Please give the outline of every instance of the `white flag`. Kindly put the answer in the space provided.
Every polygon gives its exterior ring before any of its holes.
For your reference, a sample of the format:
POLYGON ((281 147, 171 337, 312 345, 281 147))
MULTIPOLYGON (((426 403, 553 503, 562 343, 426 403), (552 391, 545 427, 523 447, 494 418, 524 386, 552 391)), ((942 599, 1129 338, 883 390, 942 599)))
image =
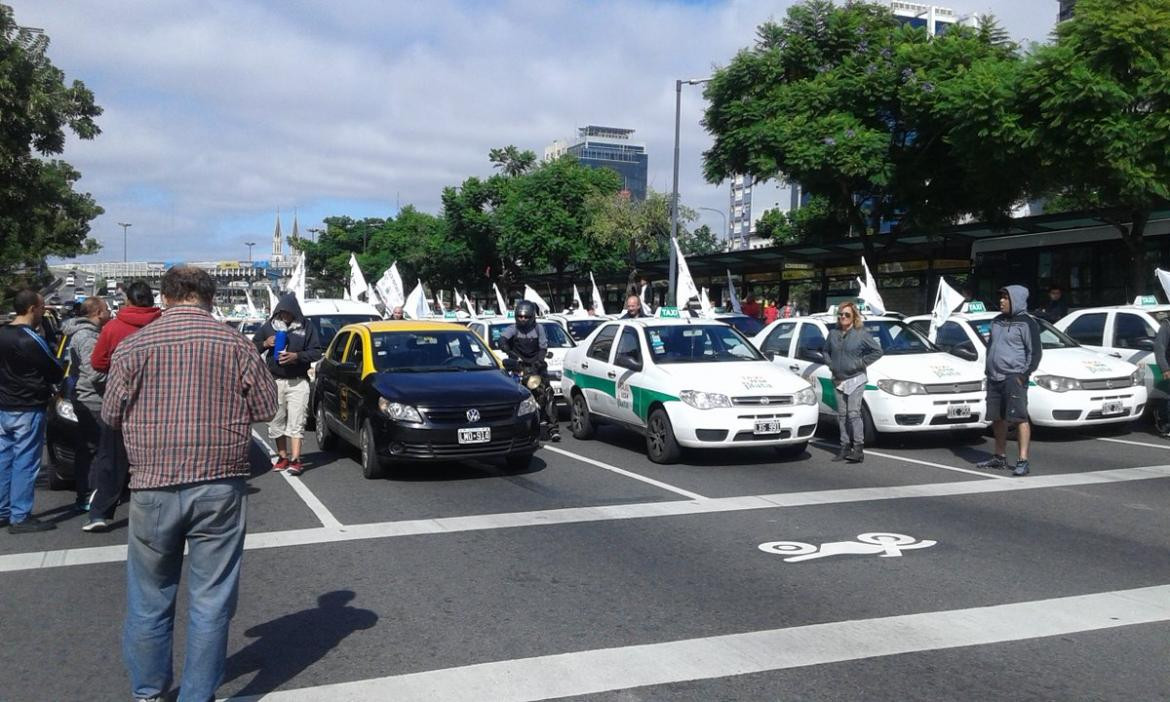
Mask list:
POLYGON ((550 311, 550 307, 548 304, 539 293, 529 286, 525 285, 524 295, 525 299, 534 303, 535 303, 542 315, 547 315, 550 311))
POLYGON ((651 314, 651 308, 648 301, 649 291, 650 286, 646 284, 641 287, 639 296, 642 308, 644 314, 649 315, 651 314))
POLYGON ((298 262, 286 286, 286 291, 292 291, 296 296, 299 303, 305 301, 306 287, 305 258, 303 254, 298 258, 298 262))
POLYGON ((714 310, 709 297, 709 290, 704 286, 701 290, 700 301, 703 316, 705 317, 714 318, 714 310))
POLYGON ((440 315, 445 315, 446 311, 446 308, 443 302, 442 295, 442 290, 435 291, 435 299, 440 315))
POLYGON ((591 271, 590 276, 592 284, 592 297, 595 314, 599 316, 603 316, 606 314, 604 308, 604 302, 591 271))
POLYGON ((866 279, 858 279, 860 290, 858 295, 859 299, 864 300, 872 311, 878 315, 884 315, 886 311, 884 303, 876 287, 876 281, 871 274, 864 257, 861 260, 866 279))
POLYGON ((463 306, 467 311, 469 315, 472 319, 477 319, 477 315, 474 302, 470 298, 465 295, 461 295, 456 289, 455 294, 456 294, 457 306, 463 306))
POLYGON ((739 299, 729 270, 727 270, 727 282, 729 298, 733 313, 742 314, 741 304, 739 299))
POLYGON ((368 293, 369 287, 359 266, 355 256, 352 252, 349 261, 350 271, 349 284, 348 289, 349 299, 356 301, 360 299, 360 295, 368 293))
POLYGON ((260 316, 258 311, 254 304, 250 291, 250 287, 244 289, 246 299, 247 311, 248 317, 257 318, 260 316))
POLYGON ((403 282, 394 261, 391 267, 386 270, 374 286, 387 309, 387 312, 392 312, 394 307, 405 305, 405 294, 403 282))
POLYGON ((681 309, 686 307, 688 301, 693 298, 698 298, 705 312, 708 305, 704 300, 695 284, 683 255, 676 239, 672 238, 672 244, 675 249, 677 261, 676 287, 676 306, 681 309))
POLYGON ((265 289, 268 295, 268 315, 270 316, 275 309, 279 301, 271 286, 269 285, 265 285, 265 289))
POLYGON ((504 297, 495 283, 493 285, 499 308, 498 313, 501 316, 505 316, 507 312, 507 306, 504 297))
POLYGON ((1156 275, 1159 282, 1160 283, 1167 298, 1170 302, 1170 272, 1157 268, 1156 269, 1156 275))
POLYGON ((934 308, 932 311, 928 337, 931 342, 935 342, 938 329, 943 325, 955 309, 964 302, 963 296, 948 285, 940 275, 934 308))
POLYGON ((431 317, 431 311, 421 280, 419 280, 416 286, 407 297, 404 306, 404 316, 411 319, 425 319, 431 317))
POLYGON ((585 306, 580 296, 577 286, 574 283, 573 288, 574 301, 576 304, 576 308, 575 313, 581 315, 585 315, 585 306))

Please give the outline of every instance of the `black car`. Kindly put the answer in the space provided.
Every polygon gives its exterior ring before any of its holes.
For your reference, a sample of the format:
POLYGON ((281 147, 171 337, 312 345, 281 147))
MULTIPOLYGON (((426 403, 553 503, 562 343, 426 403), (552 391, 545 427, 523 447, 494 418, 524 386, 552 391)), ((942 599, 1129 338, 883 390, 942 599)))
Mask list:
POLYGON ((381 478, 388 467, 398 463, 503 458, 511 470, 526 469, 539 445, 539 410, 531 394, 502 370, 495 358, 477 336, 458 324, 392 321, 348 325, 336 334, 317 369, 313 401, 318 445, 328 451, 341 439, 359 447, 364 477, 381 478))
MULTIPOLYGON (((74 481, 77 445, 80 440, 80 428, 77 415, 72 402, 64 397, 60 386, 54 393, 46 408, 45 427, 45 447, 48 459, 46 470, 49 488, 53 490, 63 490, 73 487, 74 481)), ((69 336, 61 334, 53 350, 58 360, 69 373, 67 348, 69 336)))

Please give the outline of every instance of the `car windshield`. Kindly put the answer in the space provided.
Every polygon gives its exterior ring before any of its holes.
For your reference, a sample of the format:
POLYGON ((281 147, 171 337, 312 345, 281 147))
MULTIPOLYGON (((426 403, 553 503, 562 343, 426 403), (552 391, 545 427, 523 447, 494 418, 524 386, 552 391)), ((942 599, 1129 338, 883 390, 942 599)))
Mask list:
POLYGON ((922 335, 903 322, 892 320, 873 320, 864 322, 864 327, 879 343, 885 355, 906 355, 938 352, 939 350, 922 335))
MULTIPOLYGON (((561 325, 551 321, 540 321, 540 326, 544 329, 548 344, 548 348, 552 349, 559 348, 569 348, 575 345, 561 325)), ((490 326, 490 338, 489 343, 492 349, 499 349, 499 339, 504 330, 511 326, 511 322, 503 324, 494 324, 490 326)))
POLYGON ((764 324, 755 318, 748 316, 734 316, 722 318, 719 320, 730 325, 738 330, 746 336, 752 337, 759 333, 764 327, 764 324))
POLYGON ((667 325, 647 327, 643 331, 654 361, 658 364, 687 363, 763 361, 763 356, 734 328, 721 324, 699 325, 667 325))
POLYGON ((443 330, 439 331, 389 331, 371 333, 371 340, 375 368, 381 372, 452 372, 498 370, 498 366, 494 358, 472 333, 462 330, 443 330))
MULTIPOLYGON (((1066 348, 1077 348, 1080 344, 1045 320, 1038 318, 1034 318, 1040 327, 1042 349, 1046 350, 1066 348)), ((967 322, 976 333, 985 346, 988 345, 991 326, 993 318, 967 322)))
POLYGON ((608 320, 601 318, 589 318, 591 319, 577 320, 570 319, 566 321, 568 328, 569 334, 574 340, 580 341, 584 339, 597 327, 608 320))
POLYGON ((313 325, 319 337, 322 348, 327 347, 340 329, 349 324, 379 320, 378 316, 367 314, 336 314, 334 315, 314 315, 306 317, 307 321, 313 325))

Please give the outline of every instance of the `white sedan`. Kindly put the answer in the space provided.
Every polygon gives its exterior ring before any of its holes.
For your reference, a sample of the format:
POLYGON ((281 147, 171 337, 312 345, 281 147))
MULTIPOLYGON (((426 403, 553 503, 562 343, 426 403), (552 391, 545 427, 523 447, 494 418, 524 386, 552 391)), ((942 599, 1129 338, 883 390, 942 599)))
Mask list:
POLYGON ((1170 317, 1170 305, 1158 304, 1155 298, 1144 296, 1138 298, 1133 305, 1079 309, 1058 320, 1054 326, 1085 347, 1137 365, 1143 372, 1143 380, 1149 399, 1158 401, 1170 399, 1170 381, 1162 380, 1163 369, 1158 366, 1153 352, 1155 336, 1160 323, 1170 317))
MULTIPOLYGON (((548 342, 547 362, 548 368, 548 379, 556 397, 563 402, 562 389, 562 369, 566 353, 577 345, 559 322, 541 318, 537 322, 544 329, 548 342)), ((515 323, 513 319, 498 317, 493 318, 473 320, 466 326, 484 340, 494 355, 502 362, 507 355, 499 348, 499 339, 504 330, 515 323)))
POLYGON ((677 461, 682 448, 774 447, 784 458, 802 455, 817 426, 816 395, 808 382, 788 371, 771 365, 737 330, 716 321, 692 319, 645 318, 610 322, 598 328, 582 344, 566 353, 563 386, 571 407, 570 424, 574 437, 588 440, 599 422, 617 424, 645 435, 648 457, 659 464, 677 461))
MULTIPOLYGON (((1045 320, 1036 319, 1041 329, 1042 354, 1040 364, 1029 383, 1028 398, 1029 419, 1032 424, 1051 427, 1076 426, 1129 422, 1140 416, 1148 399, 1141 371, 1133 364, 1084 348, 1045 320)), ((941 349, 984 363, 991 324, 997 312, 953 314, 936 332, 936 345, 941 349)), ((907 321, 918 330, 928 329, 930 316, 917 316, 907 321)))
MULTIPOLYGON (((984 371, 981 365, 944 353, 899 319, 884 317, 869 317, 864 322, 866 328, 882 346, 884 355, 867 369, 868 382, 864 390, 862 412, 866 444, 876 443, 882 433, 926 432, 953 430, 984 430, 990 423, 986 420, 984 371)), ((828 320, 819 316, 780 320, 769 325, 754 338, 755 345, 776 364, 799 374, 814 384, 822 415, 836 415, 836 393, 823 352, 829 329, 828 320)))

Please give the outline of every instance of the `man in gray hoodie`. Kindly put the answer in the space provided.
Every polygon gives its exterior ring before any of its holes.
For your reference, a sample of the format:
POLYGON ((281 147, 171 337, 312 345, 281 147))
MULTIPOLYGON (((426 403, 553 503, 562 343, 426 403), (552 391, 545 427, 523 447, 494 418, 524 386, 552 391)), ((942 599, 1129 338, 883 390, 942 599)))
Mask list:
POLYGON ((91 358, 102 328, 111 318, 109 305, 101 297, 90 297, 81 303, 79 315, 66 321, 61 328, 62 333, 69 335, 68 352, 69 374, 73 381, 73 392, 72 401, 78 421, 78 434, 76 438, 74 478, 78 508, 84 511, 88 509, 90 490, 89 472, 100 441, 101 429, 100 417, 106 374, 95 370, 92 365, 91 358))
POLYGON ((1014 476, 1026 476, 1030 470, 1029 464, 1030 424, 1028 420, 1027 396, 1030 377, 1040 363, 1042 348, 1039 324, 1027 312, 1028 291, 1024 286, 1010 285, 999 290, 1000 313, 991 323, 986 360, 987 390, 987 417, 992 420, 995 439, 995 452, 992 458, 976 464, 981 469, 1007 469, 1006 444, 1009 424, 1016 425, 1018 434, 1019 455, 1013 471, 1014 476))

